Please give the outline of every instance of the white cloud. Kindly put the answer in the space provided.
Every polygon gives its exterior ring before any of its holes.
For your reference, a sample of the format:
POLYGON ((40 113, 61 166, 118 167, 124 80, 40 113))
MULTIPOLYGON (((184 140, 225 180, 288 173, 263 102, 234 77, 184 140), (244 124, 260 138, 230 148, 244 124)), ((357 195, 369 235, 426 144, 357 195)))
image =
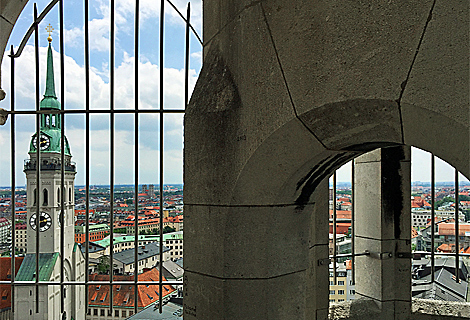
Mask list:
MULTIPOLYGON (((134 127, 134 114, 115 116, 116 161, 123 165, 116 165, 116 183, 131 183, 133 163, 134 127)), ((106 183, 109 175, 104 168, 109 165, 109 115, 93 115, 91 117, 91 153, 93 157, 92 180, 96 183, 106 183)), ((165 115, 165 159, 166 181, 175 183, 182 182, 182 115, 165 115)), ((154 176, 158 169, 155 159, 158 159, 158 134, 159 114, 142 114, 139 119, 139 148, 141 155, 142 168, 140 174, 145 179, 154 176)), ((15 86, 17 110, 35 110, 35 101, 34 50, 32 46, 26 46, 22 56, 15 61, 16 82, 15 86)), ((134 57, 125 54, 123 61, 115 70, 115 109, 134 109, 134 57)), ((79 65, 70 56, 65 56, 65 109, 83 109, 85 92, 84 67, 79 65)), ((148 62, 139 62, 140 109, 159 109, 159 66, 148 62)), ((84 114, 66 116, 66 132, 74 158, 78 165, 79 171, 76 181, 84 181, 84 159, 85 149, 84 114)), ((183 108, 184 96, 184 69, 164 68, 164 95, 165 107, 170 109, 183 108)), ((26 158, 31 135, 35 131, 34 116, 24 116, 16 124, 17 153, 18 157, 17 163, 19 184, 24 183, 24 176, 21 172, 22 162, 26 158)), ((91 109, 109 109, 109 82, 94 69, 90 69, 90 93, 91 109)), ((0 128, 0 141, 2 150, 0 158, 0 168, 10 168, 9 152, 3 147, 9 147, 10 131, 8 125, 0 128)), ((46 60, 47 48, 40 48, 40 86, 41 98, 45 88, 46 60)), ((56 85, 56 93, 61 101, 60 92, 60 55, 54 50, 54 66, 56 85)), ((9 109, 10 85, 9 77, 4 76, 2 83, 8 98, 1 102, 1 107, 9 109)), ((10 59, 4 59, 2 67, 3 75, 10 75, 10 59)), ((9 185, 9 175, 0 174, 0 185, 9 185)), ((195 70, 190 70, 191 91, 194 86, 197 78, 195 70)), ((156 183, 156 181, 145 181, 145 183, 156 183)))
MULTIPOLYGON (((102 52, 109 51, 109 37, 110 29, 109 4, 107 1, 99 0, 96 8, 99 18, 92 19, 89 23, 90 49, 102 52)), ((135 0, 121 0, 115 2, 115 28, 116 36, 120 31, 129 34, 133 32, 135 20, 135 0)), ((160 14, 160 3, 153 0, 144 0, 140 2, 140 28, 143 28, 145 23, 149 22, 154 24, 158 21, 160 14)), ((84 27, 80 26, 64 31, 66 44, 75 47, 82 47, 84 39, 84 27)), ((190 20, 197 33, 202 37, 202 5, 201 0, 191 2, 191 16, 190 20)), ((170 24, 183 26, 185 22, 169 3, 165 1, 165 21, 170 24)), ((185 18, 186 16, 187 0, 172 0, 172 2, 185 18)), ((119 36, 115 38, 119 41, 119 36)))

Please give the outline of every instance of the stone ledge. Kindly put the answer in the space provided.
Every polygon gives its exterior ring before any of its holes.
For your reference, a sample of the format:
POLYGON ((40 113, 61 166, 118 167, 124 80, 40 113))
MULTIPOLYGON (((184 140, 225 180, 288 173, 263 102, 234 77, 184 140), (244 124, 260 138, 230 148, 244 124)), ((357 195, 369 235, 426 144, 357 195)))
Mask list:
MULTIPOLYGON (((445 320, 470 319, 470 303, 466 303, 445 301, 421 299, 417 299, 413 298, 412 303, 412 313, 410 319, 415 320, 445 320)), ((378 305, 375 301, 362 299, 345 302, 335 303, 330 306, 328 320, 339 320, 341 319, 354 320, 374 319, 383 318, 378 305)))

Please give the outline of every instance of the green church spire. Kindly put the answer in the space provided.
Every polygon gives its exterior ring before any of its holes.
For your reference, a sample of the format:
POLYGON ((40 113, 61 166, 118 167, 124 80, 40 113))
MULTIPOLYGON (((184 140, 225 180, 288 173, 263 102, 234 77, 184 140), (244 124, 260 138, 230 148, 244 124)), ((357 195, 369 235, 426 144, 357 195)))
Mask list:
MULTIPOLYGON (((54 110, 40 115, 40 136, 38 140, 35 133, 33 134, 30 145, 30 153, 36 153, 38 145, 43 153, 61 153, 61 133, 62 121, 60 113, 61 105, 56 95, 55 90, 53 63, 52 49, 51 45, 52 39, 50 35, 53 29, 50 25, 45 29, 50 33, 48 39, 49 43, 47 57, 46 87, 44 96, 40 103, 40 110, 54 110)), ((65 139, 65 154, 71 156, 70 148, 66 136, 65 139)))
POLYGON ((48 48, 47 61, 47 65, 46 86, 46 90, 44 96, 45 97, 49 97, 57 99, 55 92, 54 72, 53 67, 53 59, 52 54, 51 43, 50 42, 48 48))
MULTIPOLYGON (((61 108, 55 92, 54 72, 53 65, 53 60, 51 44, 52 40, 50 34, 48 38, 49 43, 47 57, 47 63, 46 84, 46 88, 44 96, 40 103, 40 109, 55 109, 60 110, 61 108)), ((53 30, 51 26, 51 30, 49 32, 53 30)))

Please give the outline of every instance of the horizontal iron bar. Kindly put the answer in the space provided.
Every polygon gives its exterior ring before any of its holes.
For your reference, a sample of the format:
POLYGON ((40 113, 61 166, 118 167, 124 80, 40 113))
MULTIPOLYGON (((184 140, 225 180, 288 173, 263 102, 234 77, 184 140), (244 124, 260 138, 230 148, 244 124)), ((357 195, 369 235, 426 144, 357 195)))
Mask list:
MULTIPOLYGON (((451 253, 439 252, 434 252, 434 255, 447 256, 455 256, 455 252, 451 253)), ((423 251, 414 251, 413 254, 418 254, 431 255, 432 253, 433 252, 423 251)), ((470 254, 468 253, 459 253, 460 256, 470 256, 470 254)))
MULTIPOLYGON (((91 281, 87 283, 80 281, 66 281, 62 282, 50 281, 40 281, 36 283, 35 281, 15 281, 14 283, 9 281, 0 281, 0 284, 4 284, 9 285, 13 284, 16 286, 29 286, 37 284, 40 285, 100 285, 136 285, 134 284, 141 285, 159 285, 159 281, 138 281, 137 283, 133 281, 132 282, 126 281, 113 281, 112 283, 105 281, 91 281)), ((163 281, 161 285, 183 285, 183 281, 163 281)))
POLYGON ((183 113, 186 111, 183 109, 138 109, 140 110, 131 109, 103 110, 105 109, 94 110, 72 109, 66 110, 38 110, 40 111, 32 110, 26 110, 4 111, 0 113, 4 115, 9 114, 25 114, 29 115, 44 114, 113 114, 117 113, 121 114, 126 113, 130 114, 141 113, 183 113))
POLYGON ((357 253, 351 254, 353 253, 338 254, 334 256, 328 256, 330 257, 326 259, 333 259, 345 257, 350 257, 363 256, 370 255, 370 252, 366 251, 361 253, 357 253))

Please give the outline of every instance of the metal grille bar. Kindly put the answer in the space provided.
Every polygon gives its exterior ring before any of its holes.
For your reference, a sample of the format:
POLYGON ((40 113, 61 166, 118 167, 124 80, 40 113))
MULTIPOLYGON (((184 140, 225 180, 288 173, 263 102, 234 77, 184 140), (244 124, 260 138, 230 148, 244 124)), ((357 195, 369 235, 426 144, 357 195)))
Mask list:
POLYGON ((86 247, 85 250, 85 306, 86 314, 88 309, 89 289, 89 235, 89 223, 90 201, 90 123, 90 113, 88 112, 90 109, 90 93, 89 89, 90 83, 90 75, 89 71, 90 67, 89 28, 89 5, 88 1, 84 1, 84 43, 85 77, 85 110, 87 111, 85 115, 85 126, 86 130, 85 135, 85 145, 86 151, 85 163, 86 167, 85 176, 85 218, 85 229, 86 227, 85 242, 86 247))
POLYGON ((135 200, 134 241, 134 264, 135 268, 134 277, 134 288, 135 292, 134 299, 134 312, 137 313, 138 299, 137 291, 138 289, 137 285, 138 279, 138 236, 139 232, 138 227, 138 216, 139 212, 138 203, 138 178, 139 150, 138 146, 139 140, 138 130, 139 126, 139 116, 138 112, 139 108, 139 59, 139 0, 136 0, 135 9, 135 34, 134 38, 135 74, 135 87, 134 92, 135 96, 134 103, 135 114, 134 118, 135 122, 134 126, 135 136, 134 162, 135 186, 135 200))
MULTIPOLYGON (((36 139, 37 143, 36 152, 36 187, 35 191, 36 207, 36 257, 36 267, 35 280, 36 284, 35 289, 35 305, 36 309, 35 312, 39 314, 39 288, 38 284, 39 280, 39 263, 40 243, 39 230, 40 208, 39 209, 41 184, 40 168, 39 164, 41 163, 40 158, 41 153, 40 146, 40 116, 38 113, 36 116, 36 139)), ((38 27, 37 6, 35 2, 34 6, 35 36, 35 46, 36 88, 36 93, 35 91, 36 99, 35 98, 36 105, 36 111, 40 110, 39 82, 40 84, 39 71, 39 36, 38 27)))
MULTIPOLYGON (((109 265, 110 285, 109 283, 110 291, 110 311, 112 314, 113 304, 113 282, 114 260, 113 256, 114 252, 114 152, 115 148, 114 143, 114 129, 115 122, 114 113, 110 113, 110 118, 110 212, 109 216, 110 230, 110 250, 109 265)), ((110 110, 114 110, 114 105, 115 71, 114 73, 115 65, 115 12, 114 14, 115 6, 115 0, 110 0, 110 73, 110 110)))
MULTIPOLYGON (((66 220, 66 216, 65 203, 67 195, 67 188, 65 186, 65 115, 63 112, 60 117, 61 121, 61 169, 61 189, 63 193, 61 199, 61 212, 59 216, 60 222, 60 263, 61 267, 60 272, 60 286, 61 302, 60 304, 61 314, 64 314, 65 310, 65 288, 63 283, 65 282, 64 267, 65 241, 64 232, 66 220)), ((62 99, 61 110, 65 110, 65 64, 64 41, 64 23, 63 0, 59 0, 59 22, 60 28, 59 32, 60 42, 59 40, 60 64, 61 98, 62 99)), ((68 199, 69 203, 72 199, 68 199)))
MULTIPOLYGON (((12 245, 11 249, 12 253, 11 266, 11 308, 13 315, 15 311, 14 307, 15 303, 15 283, 16 269, 15 265, 16 247, 16 221, 15 217, 16 207, 16 196, 15 192, 16 188, 16 183, 15 179, 16 171, 16 161, 15 156, 16 152, 15 133, 15 116, 13 113, 11 116, 10 133, 11 131, 11 195, 10 204, 12 220, 11 228, 12 238, 12 245)), ((15 85, 14 81, 15 63, 13 52, 13 44, 11 47, 10 62, 11 60, 11 87, 10 98, 11 110, 15 110, 15 85)))
POLYGON ((457 169, 455 169, 455 279, 458 284, 459 282, 459 229, 459 173, 457 169))
POLYGON ((355 167, 355 163, 353 159, 351 162, 351 205, 352 203, 351 210, 351 254, 352 252, 351 261, 351 271, 352 285, 355 285, 355 208, 354 210, 355 204, 355 172, 354 174, 355 167))
MULTIPOLYGON (((332 228, 333 236, 333 256, 334 258, 337 254, 336 237, 336 208, 336 170, 333 175, 333 218, 332 216, 333 224, 332 228)), ((334 280, 334 285, 338 284, 337 283, 336 264, 336 258, 331 259, 333 260, 333 264, 334 280)))
MULTIPOLYGON (((163 156, 164 132, 163 127, 164 123, 163 119, 164 115, 162 113, 160 116, 160 155, 159 194, 160 201, 159 216, 160 216, 159 223, 159 232, 160 236, 159 241, 159 248, 160 252, 159 261, 159 290, 160 294, 159 299, 159 312, 162 313, 163 303, 162 295, 163 289, 162 281, 163 279, 162 275, 163 271, 163 203, 163 172, 164 168, 163 163, 164 158, 163 156)), ((160 65, 159 69, 160 73, 160 102, 159 107, 161 111, 164 104, 164 54, 163 46, 164 34, 164 6, 165 0, 161 0, 160 25, 160 30, 159 45, 160 53, 159 51, 160 65)))
POLYGON ((435 282, 435 240, 434 236, 435 230, 435 158, 434 154, 431 154, 431 282, 435 282))

